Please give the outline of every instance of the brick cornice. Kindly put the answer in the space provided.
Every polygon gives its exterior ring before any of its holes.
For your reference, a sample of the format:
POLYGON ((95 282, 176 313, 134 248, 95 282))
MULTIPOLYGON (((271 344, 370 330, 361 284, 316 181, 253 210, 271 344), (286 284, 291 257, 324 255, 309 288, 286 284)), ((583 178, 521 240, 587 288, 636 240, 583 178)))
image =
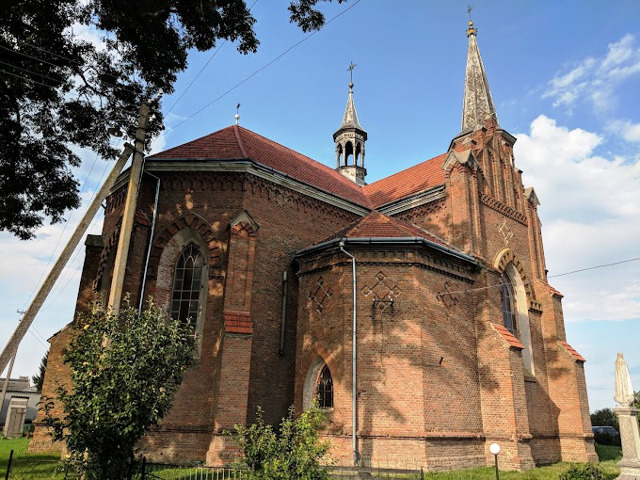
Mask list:
POLYGON ((480 193, 480 199, 481 203, 490 208, 518 222, 525 226, 528 226, 527 220, 525 214, 521 213, 488 195, 484 193, 480 193))

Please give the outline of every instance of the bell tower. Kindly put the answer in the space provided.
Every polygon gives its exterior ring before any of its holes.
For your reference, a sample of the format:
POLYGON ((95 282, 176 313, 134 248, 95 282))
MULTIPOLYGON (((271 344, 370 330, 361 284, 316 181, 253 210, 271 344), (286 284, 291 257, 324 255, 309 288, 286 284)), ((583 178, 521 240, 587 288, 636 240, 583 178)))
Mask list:
POLYGON ((365 185, 366 170, 364 166, 365 148, 365 142, 367 139, 367 133, 359 123, 354 101, 352 75, 355 65, 352 61, 348 69, 351 75, 349 86, 348 98, 347 103, 343 117, 342 123, 338 129, 333 135, 336 152, 336 168, 341 174, 357 184, 362 186, 365 185))

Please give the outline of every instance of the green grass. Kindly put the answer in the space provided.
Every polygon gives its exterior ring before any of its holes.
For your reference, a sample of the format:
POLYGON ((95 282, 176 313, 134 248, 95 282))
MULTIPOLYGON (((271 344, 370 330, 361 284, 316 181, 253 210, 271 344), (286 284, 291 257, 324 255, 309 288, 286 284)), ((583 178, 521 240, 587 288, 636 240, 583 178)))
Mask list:
POLYGON ((622 456, 622 451, 621 447, 605 445, 595 444, 596 452, 599 458, 600 462, 613 461, 617 462, 621 460, 622 456))
MULTIPOLYGON (((60 472, 60 465, 59 456, 54 454, 32 454, 28 452, 29 439, 24 438, 18 439, 0 439, 0 477, 4 476, 10 451, 14 449, 14 458, 12 471, 15 479, 64 479, 64 474, 60 472)), ((560 474, 569 469, 572 464, 568 463, 559 463, 522 472, 510 472, 500 471, 500 480, 557 480, 560 474)), ((425 473, 425 478, 429 480, 495 480, 495 470, 491 467, 479 468, 439 473, 425 473)), ((600 460, 600 465, 606 474, 604 480, 613 479, 620 473, 616 464, 621 458, 621 447, 596 445, 596 451, 600 460)), ((165 476, 171 472, 173 478, 186 478, 191 473, 185 469, 169 469, 164 472, 165 476)))
POLYGON ((14 450, 12 465, 12 478, 19 479, 64 479, 64 474, 60 471, 60 459, 59 455, 51 454, 33 454, 28 452, 28 447, 30 440, 24 438, 10 439, 0 438, 0 476, 4 478, 11 450, 14 450))

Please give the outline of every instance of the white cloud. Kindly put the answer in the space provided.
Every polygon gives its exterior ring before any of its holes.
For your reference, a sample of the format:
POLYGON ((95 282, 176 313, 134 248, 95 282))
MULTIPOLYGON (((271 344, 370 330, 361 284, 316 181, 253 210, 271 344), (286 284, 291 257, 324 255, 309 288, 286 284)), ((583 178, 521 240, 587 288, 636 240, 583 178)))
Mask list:
POLYGON ((554 278, 555 275, 595 265, 599 265, 640 256, 640 246, 637 241, 640 236, 640 164, 637 159, 631 160, 619 157, 609 159, 594 154, 594 150, 602 141, 602 136, 580 129, 571 130, 556 124, 555 120, 542 115, 532 122, 529 134, 519 134, 515 149, 518 166, 524 170, 523 178, 526 186, 533 185, 542 203, 539 209, 545 242, 545 250, 551 283, 565 293, 565 316, 566 320, 622 320, 640 317, 640 261, 622 265, 554 278))
POLYGON ((552 106, 570 108, 581 99, 589 100, 598 112, 605 112, 610 110, 618 103, 614 93, 619 83, 636 74, 640 73, 640 48, 636 44, 636 37, 631 34, 627 34, 618 41, 608 45, 607 53, 599 57, 588 57, 574 65, 568 72, 558 72, 554 78, 548 82, 547 88, 542 95, 543 98, 551 98, 554 102, 552 106))
POLYGON ((616 120, 609 122, 606 128, 608 132, 618 135, 630 142, 640 142, 640 123, 633 123, 629 121, 616 120))

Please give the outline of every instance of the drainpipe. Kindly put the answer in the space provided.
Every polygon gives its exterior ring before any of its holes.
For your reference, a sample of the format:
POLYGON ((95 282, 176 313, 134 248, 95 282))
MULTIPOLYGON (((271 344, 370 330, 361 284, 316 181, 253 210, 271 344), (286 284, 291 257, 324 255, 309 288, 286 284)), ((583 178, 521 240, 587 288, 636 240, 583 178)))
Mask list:
POLYGON ((157 217, 158 204, 160 188, 160 178, 148 172, 142 172, 156 179, 156 186, 154 202, 154 207, 148 244, 143 273, 142 283, 141 285, 138 312, 140 314, 143 306, 147 275, 150 257, 157 217))
POLYGON ((279 351, 280 356, 284 355, 285 331, 286 320, 287 300, 287 296, 288 280, 287 271, 283 271, 282 288, 282 300, 281 323, 279 351))
POLYGON ((353 315, 352 338, 352 443, 354 467, 358 466, 359 458, 357 447, 357 344, 356 340, 357 326, 356 275, 356 258, 344 249, 344 239, 339 244, 340 251, 352 259, 352 278, 353 300, 353 315))

